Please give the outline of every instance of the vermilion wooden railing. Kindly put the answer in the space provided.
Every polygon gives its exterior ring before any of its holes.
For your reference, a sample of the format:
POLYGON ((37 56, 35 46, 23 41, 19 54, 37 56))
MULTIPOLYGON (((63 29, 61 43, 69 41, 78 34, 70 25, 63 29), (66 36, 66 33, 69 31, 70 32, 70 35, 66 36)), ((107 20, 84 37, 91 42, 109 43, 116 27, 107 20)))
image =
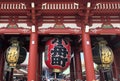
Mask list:
POLYGON ((56 2, 58 3, 54 2, 49 2, 45 3, 42 3, 42 9, 45 10, 49 10, 47 9, 52 10, 58 10, 71 9, 79 9, 79 4, 78 3, 70 2, 56 2))
POLYGON ((120 2, 103 2, 101 3, 97 3, 95 7, 94 8, 94 9, 99 10, 104 10, 102 9, 107 10, 120 9, 120 2))
POLYGON ((15 2, 1 2, 0 5, 0 9, 5 10, 19 10, 17 9, 22 10, 27 8, 27 7, 25 3, 15 2))
MULTIPOLYGON (((77 9, 81 8, 81 4, 73 2, 48 2, 44 3, 38 4, 39 6, 37 7, 43 10, 68 10, 77 9)), ((0 9, 5 10, 22 10, 30 8, 30 4, 26 4, 23 2, 0 2, 0 9)), ((120 2, 103 2, 101 3, 97 3, 94 8, 96 10, 106 9, 109 10, 116 9, 120 9, 120 2)))

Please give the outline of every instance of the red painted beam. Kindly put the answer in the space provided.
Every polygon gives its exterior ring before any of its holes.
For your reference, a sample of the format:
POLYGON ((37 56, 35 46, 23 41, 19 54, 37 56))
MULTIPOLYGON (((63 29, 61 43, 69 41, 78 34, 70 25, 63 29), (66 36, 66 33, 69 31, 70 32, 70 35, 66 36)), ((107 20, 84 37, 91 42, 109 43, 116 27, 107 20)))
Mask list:
POLYGON ((90 34, 93 35, 120 35, 120 29, 118 28, 107 28, 109 29, 101 28, 98 28, 94 29, 90 29, 90 34))
MULTIPOLYGON (((49 34, 54 35, 54 34, 63 35, 63 34, 70 35, 68 34, 74 35, 78 35, 82 34, 82 33, 81 29, 75 28, 42 28, 38 30, 38 34, 43 35, 49 34)), ((111 28, 107 29, 101 28, 97 28, 95 29, 90 29, 90 32, 88 32, 92 35, 120 35, 120 29, 118 28, 111 28)), ((30 34, 31 32, 31 30, 30 29, 16 28, 17 29, 13 28, 15 29, 11 28, 1 28, 0 30, 0 34, 30 34)))
POLYGON ((48 34, 52 34, 52 35, 56 34, 61 35, 66 35, 64 34, 68 35, 70 34, 73 35, 78 35, 82 33, 81 30, 82 29, 74 28, 47 28, 49 29, 45 28, 44 29, 42 28, 38 30, 38 34, 43 35, 48 34))
POLYGON ((68 15, 74 15, 78 14, 78 10, 74 10, 70 9, 72 10, 58 10, 60 11, 56 10, 42 10, 42 13, 41 11, 39 12, 43 14, 41 15, 48 15, 46 16, 51 15, 57 15, 55 16, 59 15, 63 15, 61 16, 68 15))
POLYGON ((30 34, 31 32, 31 30, 30 29, 20 28, 0 28, 0 34, 30 34))

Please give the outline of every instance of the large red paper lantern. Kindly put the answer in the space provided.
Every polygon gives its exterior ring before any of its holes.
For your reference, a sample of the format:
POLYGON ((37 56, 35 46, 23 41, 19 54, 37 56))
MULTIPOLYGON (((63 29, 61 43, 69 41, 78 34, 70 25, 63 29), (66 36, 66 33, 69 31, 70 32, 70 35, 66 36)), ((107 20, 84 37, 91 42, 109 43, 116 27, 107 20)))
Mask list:
POLYGON ((71 47, 69 41, 66 40, 60 37, 55 37, 57 38, 53 38, 47 41, 46 45, 45 54, 45 62, 48 67, 49 68, 53 70, 53 72, 60 72, 64 70, 70 65, 71 55, 71 47))

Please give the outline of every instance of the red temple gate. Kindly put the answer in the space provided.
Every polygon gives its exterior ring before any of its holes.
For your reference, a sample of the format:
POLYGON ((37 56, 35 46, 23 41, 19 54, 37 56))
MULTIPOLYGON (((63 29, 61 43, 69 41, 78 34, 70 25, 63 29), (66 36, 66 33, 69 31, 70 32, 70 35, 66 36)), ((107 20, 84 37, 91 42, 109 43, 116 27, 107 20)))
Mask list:
MULTIPOLYGON (((30 54, 28 66, 28 81, 42 81, 40 77, 36 74, 42 75, 40 71, 41 71, 42 62, 41 64, 42 54, 45 50, 45 42, 48 40, 43 40, 50 37, 50 38, 56 36, 65 36, 70 38, 71 42, 71 49, 74 53, 75 65, 74 62, 71 62, 70 68, 73 68, 70 70, 71 72, 71 81, 80 80, 84 79, 83 78, 81 64, 80 56, 80 52, 84 52, 84 56, 86 75, 86 80, 89 81, 94 81, 96 80, 94 67, 93 65, 93 61, 92 48, 95 42, 97 42, 93 39, 100 36, 107 40, 109 44, 112 48, 114 52, 114 63, 112 67, 113 69, 113 77, 119 80, 119 66, 120 64, 118 63, 119 59, 119 44, 120 36, 119 38, 120 32, 120 1, 118 0, 113 0, 115 1, 109 0, 95 0, 97 1, 91 0, 85 0, 87 1, 79 0, 67 0, 63 1, 51 0, 50 1, 46 0, 25 0, 27 1, 19 0, 20 1, 12 0, 1 0, 0 3, 0 29, 1 41, 4 43, 1 43, 2 47, 1 48, 0 60, 0 64, 3 65, 5 61, 1 59, 4 59, 3 53, 9 45, 8 41, 6 40, 10 40, 10 38, 15 36, 22 40, 25 44, 24 45, 27 50, 30 54), (65 23, 66 24, 70 24, 70 23, 74 24, 78 27, 66 27, 65 23), (44 24, 54 24, 53 26, 46 28, 45 29, 44 24), (99 27, 98 25, 94 24, 99 24, 99 27), (74 69, 75 67, 75 71, 73 69, 74 69), (114 36, 113 38, 111 37, 114 36)), ((0 65, 0 81, 3 81, 3 72, 4 67, 0 65)), ((102 72, 100 75, 101 75, 102 78, 102 72)), ((101 80, 102 81, 103 77, 101 80)))

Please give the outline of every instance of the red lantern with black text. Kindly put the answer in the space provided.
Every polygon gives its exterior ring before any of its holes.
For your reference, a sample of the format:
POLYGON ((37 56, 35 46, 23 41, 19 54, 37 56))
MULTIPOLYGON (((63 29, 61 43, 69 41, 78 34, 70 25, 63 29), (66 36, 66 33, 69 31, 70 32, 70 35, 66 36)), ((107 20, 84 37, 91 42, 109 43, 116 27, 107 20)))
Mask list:
POLYGON ((60 72, 64 70, 70 65, 71 55, 71 47, 69 41, 66 40, 60 37, 56 37, 58 38, 53 38, 47 41, 46 45, 45 54, 45 62, 48 67, 54 71, 52 72, 60 72))

